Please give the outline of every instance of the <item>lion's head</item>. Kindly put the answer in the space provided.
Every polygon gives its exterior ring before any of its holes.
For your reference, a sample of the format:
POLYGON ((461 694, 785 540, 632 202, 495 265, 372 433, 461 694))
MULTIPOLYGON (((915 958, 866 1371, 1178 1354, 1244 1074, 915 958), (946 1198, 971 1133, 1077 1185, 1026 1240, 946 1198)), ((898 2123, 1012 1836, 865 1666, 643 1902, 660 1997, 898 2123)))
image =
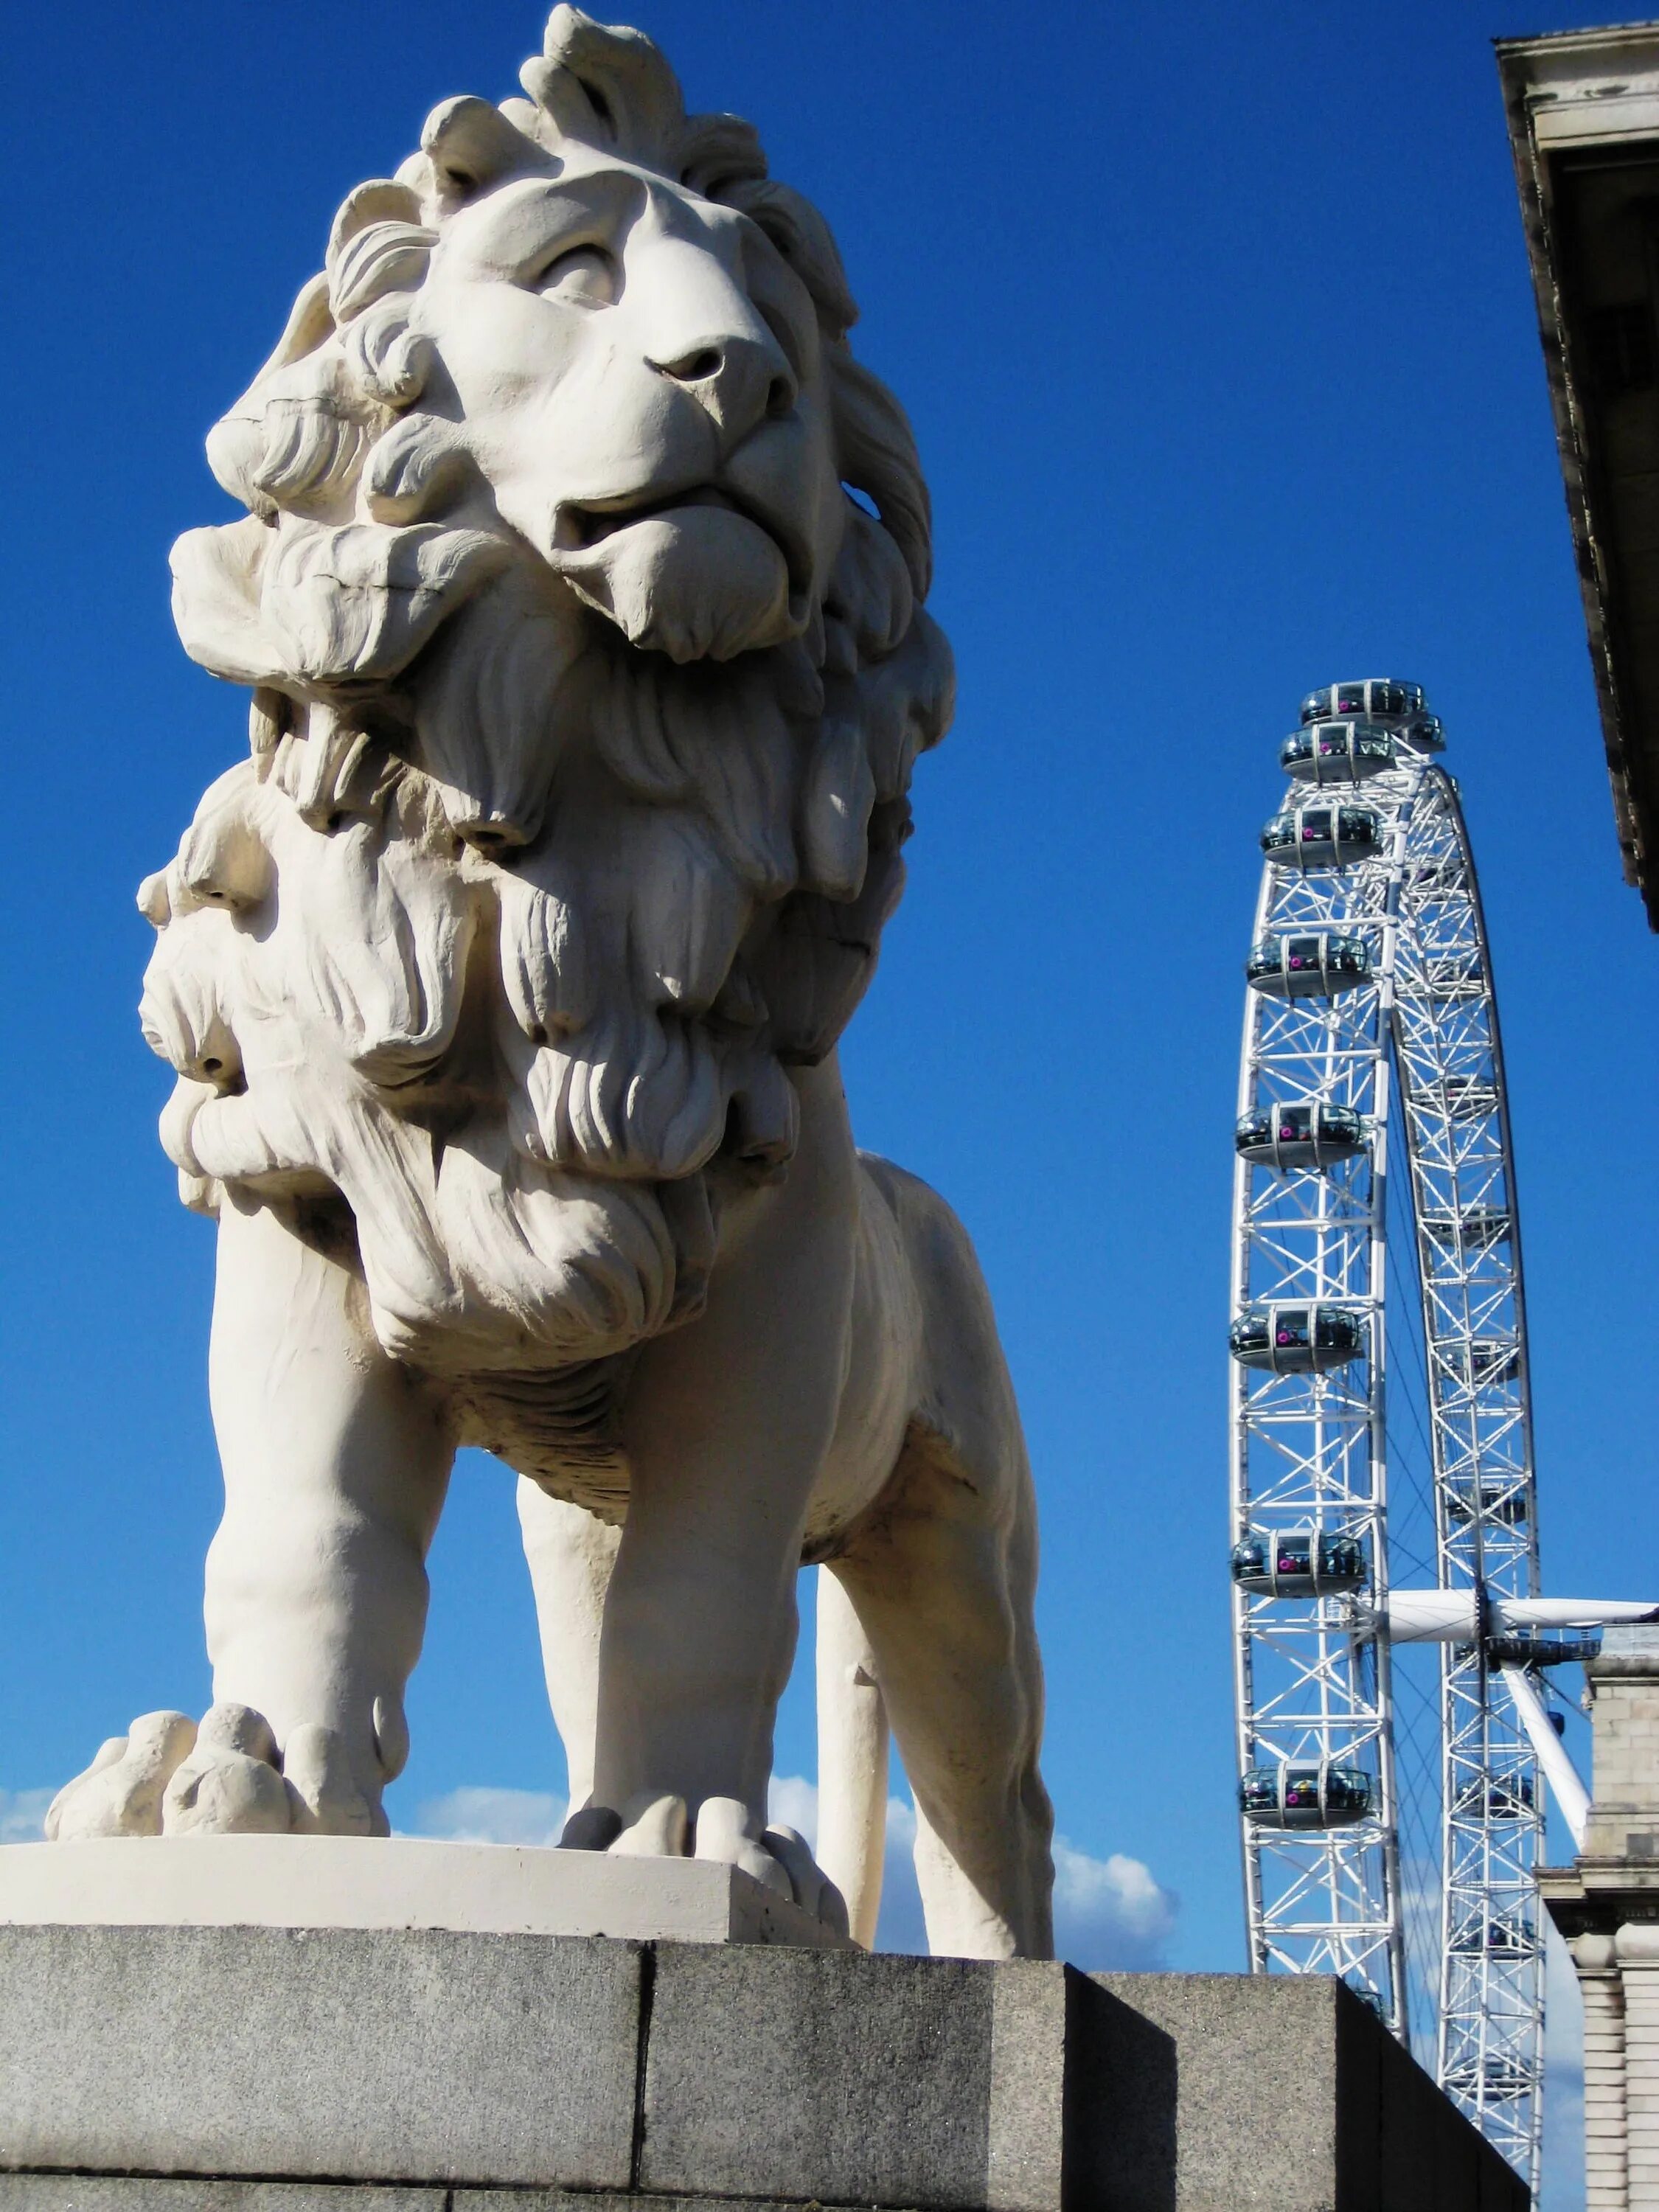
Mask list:
POLYGON ((900 884, 911 763, 949 719, 949 651, 921 606, 929 568, 928 500, 902 412, 848 349, 854 307, 828 228, 799 197, 770 179, 752 130, 731 117, 687 117, 675 78, 650 40, 558 7, 518 100, 444 102, 398 176, 354 191, 272 358, 208 441, 214 472, 251 510, 244 522, 188 533, 174 550, 175 612, 187 650, 218 675, 252 686, 252 759, 212 787, 173 866, 143 896, 161 934, 146 992, 146 1031, 182 1076, 163 1133, 195 1196, 339 1194, 350 1207, 376 1327, 390 1350, 447 1370, 538 1369, 617 1349, 695 1309, 712 1237, 706 1170, 777 1170, 793 1144, 793 1097, 783 1069, 828 1052, 863 991, 900 884))

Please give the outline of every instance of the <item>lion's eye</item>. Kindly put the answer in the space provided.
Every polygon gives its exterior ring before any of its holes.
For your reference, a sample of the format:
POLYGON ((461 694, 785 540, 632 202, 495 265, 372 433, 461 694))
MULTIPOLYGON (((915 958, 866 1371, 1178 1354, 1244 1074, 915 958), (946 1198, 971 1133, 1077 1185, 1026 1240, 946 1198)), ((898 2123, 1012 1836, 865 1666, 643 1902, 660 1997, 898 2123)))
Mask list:
POLYGON ((614 303, 619 289, 616 264, 611 254, 595 246, 585 246, 560 252, 530 280, 532 288, 544 296, 585 307, 602 307, 614 303))

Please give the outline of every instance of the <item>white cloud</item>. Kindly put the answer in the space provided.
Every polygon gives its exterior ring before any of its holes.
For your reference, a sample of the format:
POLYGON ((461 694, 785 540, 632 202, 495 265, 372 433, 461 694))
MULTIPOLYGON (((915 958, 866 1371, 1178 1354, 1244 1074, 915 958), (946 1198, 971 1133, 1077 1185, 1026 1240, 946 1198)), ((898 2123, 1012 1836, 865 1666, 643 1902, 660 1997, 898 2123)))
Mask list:
POLYGON ((45 1815, 55 1792, 49 1789, 12 1791, 0 1790, 0 1844, 43 1840, 45 1815))
MULTIPOLYGON (((1145 1863, 1119 1853, 1100 1860, 1081 1850, 1063 1837, 1055 1838, 1054 1927, 1056 1954, 1086 1970, 1110 1968, 1150 1970, 1162 1964, 1179 1908, 1176 1898, 1158 1883, 1145 1863)), ((895 1796, 889 1801, 878 1948, 888 1951, 926 1952, 927 1941, 913 1859, 916 1819, 909 1802, 895 1796)), ((811 1843, 817 1839, 817 1791, 815 1784, 800 1777, 774 1777, 768 1805, 771 1819, 798 1828, 811 1843)))
POLYGON ((1100 1860, 1079 1850, 1061 1835, 1054 1842, 1055 1882, 1054 1899, 1056 1955, 1085 1970, 1108 1969, 1152 1970, 1162 1966, 1179 1910, 1179 1899, 1158 1882, 1144 1863, 1119 1852, 1100 1860))
POLYGON ((817 1821, 817 1791, 815 1784, 799 1777, 773 1776, 769 1785, 768 1812, 771 1822, 793 1827, 805 1836, 810 1844, 816 1844, 817 1821))
POLYGON ((419 1805, 412 1833, 444 1840, 533 1845, 556 1845, 566 1819, 566 1800, 553 1794, 504 1788, 461 1787, 419 1805))

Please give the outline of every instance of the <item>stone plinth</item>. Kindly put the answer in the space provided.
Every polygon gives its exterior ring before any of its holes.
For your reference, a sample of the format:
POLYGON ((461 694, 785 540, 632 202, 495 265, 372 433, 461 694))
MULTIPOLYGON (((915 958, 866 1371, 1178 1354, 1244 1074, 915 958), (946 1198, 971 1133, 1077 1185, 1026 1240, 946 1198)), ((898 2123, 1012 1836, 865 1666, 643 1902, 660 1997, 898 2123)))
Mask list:
POLYGON ((847 1939, 747 1874, 719 1862, 419 1839, 256 1834, 109 1839, 0 1846, 0 1925, 97 1925, 447 1930, 844 1948, 847 1939))
POLYGON ((1062 1965, 922 1959, 773 1944, 702 1944, 437 1929, 76 1925, 0 1926, 0 2212, 620 2212, 827 2203, 944 2212, 1521 2212, 1526 2192, 1364 2010, 1334 1984, 1224 1977, 1085 1977, 1062 1965))

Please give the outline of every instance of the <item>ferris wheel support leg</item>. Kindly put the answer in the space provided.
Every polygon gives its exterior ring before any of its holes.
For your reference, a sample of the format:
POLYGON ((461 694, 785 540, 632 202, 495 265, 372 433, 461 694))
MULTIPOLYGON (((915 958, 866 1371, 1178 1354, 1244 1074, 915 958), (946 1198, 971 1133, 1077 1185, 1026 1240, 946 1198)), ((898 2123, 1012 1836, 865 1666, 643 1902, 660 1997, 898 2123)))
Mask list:
POLYGON ((1529 1677, 1521 1668, 1506 1666, 1499 1670, 1555 1801, 1567 1825, 1576 1851, 1583 1850, 1590 1802, 1589 1794, 1550 1722, 1545 1708, 1529 1677))

